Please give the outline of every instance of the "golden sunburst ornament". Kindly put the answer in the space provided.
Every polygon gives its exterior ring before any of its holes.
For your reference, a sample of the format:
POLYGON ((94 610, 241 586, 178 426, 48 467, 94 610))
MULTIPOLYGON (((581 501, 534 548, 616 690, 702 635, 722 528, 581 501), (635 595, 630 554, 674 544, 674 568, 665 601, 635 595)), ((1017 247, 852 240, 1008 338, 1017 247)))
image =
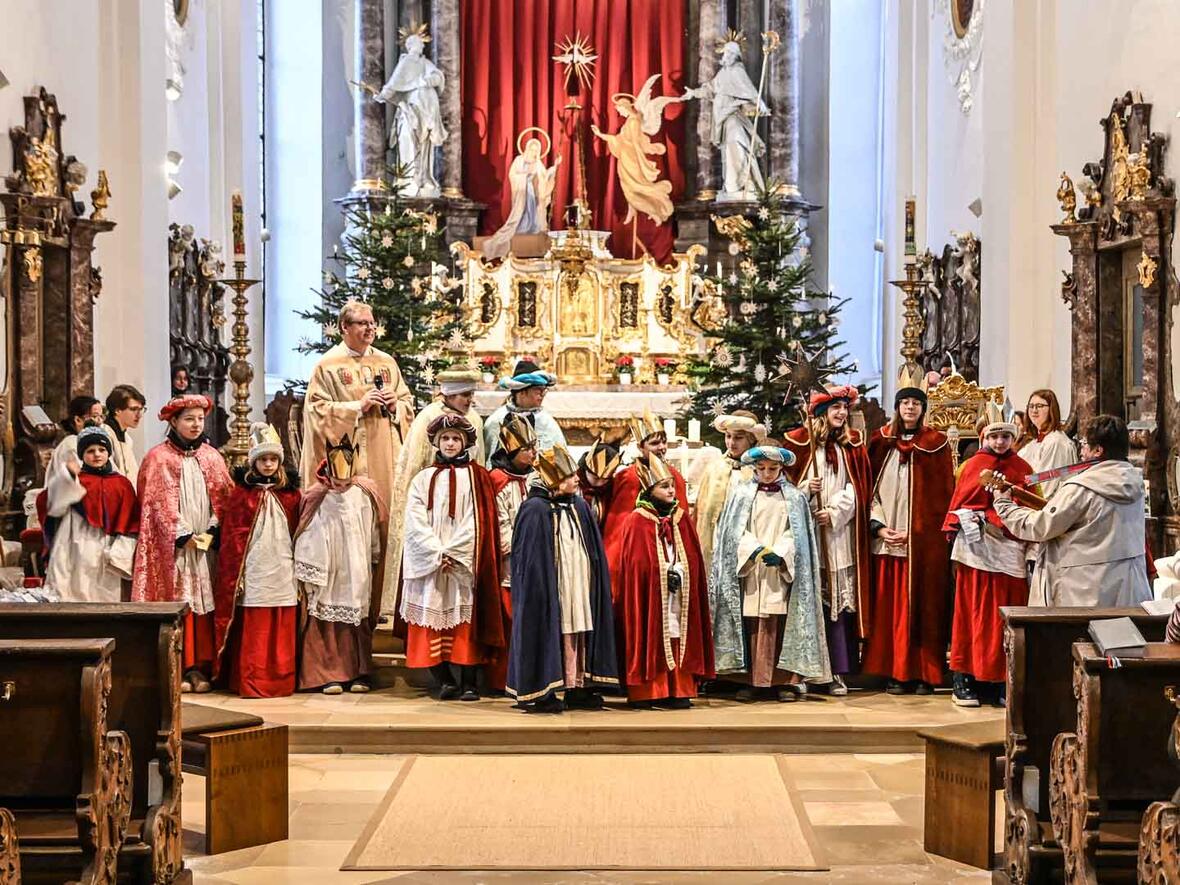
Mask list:
POLYGON ((399 41, 403 47, 411 36, 419 38, 425 44, 431 42, 432 39, 425 23, 402 27, 398 29, 399 41))
POLYGON ((575 77, 582 86, 588 89, 593 82, 595 74, 594 67, 598 57, 588 39, 579 33, 572 38, 567 36, 563 42, 557 44, 555 48, 558 53, 552 59, 565 65, 565 82, 568 91, 571 79, 575 77))
POLYGON ((717 54, 722 54, 726 46, 731 43, 736 44, 744 51, 746 43, 746 38, 744 34, 730 27, 723 39, 719 41, 715 44, 715 50, 717 54))

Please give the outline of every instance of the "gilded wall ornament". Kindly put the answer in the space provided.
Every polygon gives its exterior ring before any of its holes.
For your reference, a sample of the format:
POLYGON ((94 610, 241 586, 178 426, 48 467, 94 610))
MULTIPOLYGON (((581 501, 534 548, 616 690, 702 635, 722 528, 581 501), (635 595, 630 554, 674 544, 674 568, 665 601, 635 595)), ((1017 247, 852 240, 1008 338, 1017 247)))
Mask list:
POLYGON ((1139 277, 1139 284, 1145 289, 1150 289, 1155 285, 1158 264, 1145 250, 1141 255, 1141 259, 1137 265, 1137 269, 1139 277))
POLYGON ((961 111, 965 114, 969 114, 974 104, 975 85, 973 78, 982 60, 982 33, 984 0, 937 0, 932 10, 932 15, 942 15, 945 20, 946 30, 944 37, 944 58, 951 84, 955 86, 961 111))
POLYGON ((1076 211, 1077 199, 1074 183, 1068 174, 1064 170, 1061 174, 1060 184, 1056 193, 1061 209, 1064 214, 1060 224, 1073 224, 1077 223, 1076 211))

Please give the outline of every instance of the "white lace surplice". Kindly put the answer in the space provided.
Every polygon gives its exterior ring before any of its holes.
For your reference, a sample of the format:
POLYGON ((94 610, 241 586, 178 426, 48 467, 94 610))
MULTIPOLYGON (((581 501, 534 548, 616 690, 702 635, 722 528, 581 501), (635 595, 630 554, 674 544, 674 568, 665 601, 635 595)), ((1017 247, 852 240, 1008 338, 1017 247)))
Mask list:
MULTIPOLYGON (((179 515, 176 533, 176 538, 204 533, 216 524, 204 477, 197 459, 191 456, 182 458, 182 468, 179 495, 179 515)), ((186 547, 176 551, 176 587, 180 599, 189 603, 195 615, 203 615, 214 611, 214 598, 207 551, 186 547)))
POLYGON ((342 491, 330 491, 325 494, 309 524, 296 540, 294 545, 295 573, 307 598, 309 615, 321 621, 347 623, 357 627, 368 616, 372 595, 372 565, 379 555, 381 539, 377 515, 367 494, 358 486, 353 485, 342 491))
POLYGON ((455 486, 454 518, 449 517, 450 482, 447 470, 439 472, 435 481, 433 509, 428 510, 430 482, 437 469, 433 465, 420 472, 411 483, 404 523, 401 616, 409 623, 442 631, 471 621, 474 595, 474 568, 476 524, 470 469, 460 466, 454 470, 455 486), (444 574, 440 569, 444 555, 458 565, 444 574))
POLYGON ((817 528, 823 540, 822 563, 827 576, 823 589, 824 602, 828 605, 833 620, 843 611, 855 611, 857 607, 857 573, 854 547, 855 533, 856 494, 847 469, 843 450, 837 446, 837 468, 835 472, 828 468, 824 447, 816 447, 814 468, 822 479, 822 502, 831 519, 830 525, 821 529, 817 528))
POLYGON ((294 554, 286 513, 275 494, 267 489, 263 496, 246 552, 242 575, 243 593, 240 604, 247 607, 281 607, 296 605, 297 599, 294 570, 294 554))

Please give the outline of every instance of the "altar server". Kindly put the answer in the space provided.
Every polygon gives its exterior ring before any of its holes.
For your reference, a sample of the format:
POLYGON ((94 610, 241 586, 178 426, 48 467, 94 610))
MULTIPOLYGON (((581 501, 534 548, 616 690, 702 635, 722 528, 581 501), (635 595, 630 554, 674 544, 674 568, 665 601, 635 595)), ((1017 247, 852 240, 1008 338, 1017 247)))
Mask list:
POLYGON ((405 512, 400 617, 406 626, 406 666, 430 669, 440 685, 440 700, 478 701, 477 670, 506 645, 500 594, 499 563, 499 525, 494 487, 486 469, 471 462, 470 449, 475 445, 475 428, 462 415, 442 414, 433 421, 427 432, 436 453, 434 464, 419 472, 411 483, 405 512))
POLYGON ((1011 535, 1002 522, 994 506, 993 493, 984 488, 979 474, 986 468, 1022 488, 1030 466, 1011 450, 1018 428, 1004 418, 999 406, 988 402, 980 450, 963 464, 942 528, 953 542, 951 558, 956 564, 956 588, 949 663, 954 675, 953 702, 961 706, 978 707, 982 698, 1001 705, 1006 674, 1001 606, 1026 606, 1029 596, 1025 562, 1025 544, 1011 535))
POLYGON ((868 515, 871 490, 871 471, 863 434, 849 426, 850 409, 860 397, 854 386, 828 386, 823 393, 813 392, 810 396, 807 425, 788 433, 785 446, 796 455, 796 464, 789 469, 790 478, 808 493, 815 519, 821 555, 822 581, 828 647, 833 675, 831 694, 839 696, 848 694, 843 675, 856 671, 859 661, 859 638, 867 631, 869 573, 868 515))
MULTIPOLYGON (((531 425, 518 415, 509 414, 500 429, 501 446, 491 460, 490 477, 495 494, 499 529, 499 558, 500 592, 505 638, 511 637, 511 549, 516 517, 526 497, 537 453, 537 437, 531 425)), ((507 648, 497 649, 487 667, 488 684, 494 691, 503 692, 506 684, 507 668, 507 648)))
MULTIPOLYGON (((1075 443, 1062 431, 1061 410, 1057 395, 1050 389, 1037 389, 1029 397, 1026 408, 1029 438, 1018 450, 1018 455, 1029 464, 1032 472, 1041 472, 1075 463, 1079 459, 1075 443)), ((1042 497, 1049 498, 1062 481, 1057 479, 1041 483, 1036 490, 1042 497)))
POLYGON ((903 367, 895 398, 895 413, 891 422, 875 432, 868 447, 875 482, 870 515, 873 589, 870 598, 872 607, 863 617, 869 628, 863 663, 864 672, 887 677, 886 691, 891 694, 914 693, 928 695, 942 682, 946 659, 948 614, 950 603, 949 546, 941 529, 955 485, 951 450, 946 435, 924 425, 927 406, 926 380, 920 369, 912 374, 903 367))
MULTIPOLYGON (((414 418, 398 456, 394 473, 390 505, 395 524, 399 526, 405 507, 410 484, 419 472, 433 464, 436 449, 431 445, 427 430, 436 418, 444 414, 460 415, 466 418, 476 430, 476 441, 471 454, 472 461, 481 465, 485 463, 482 429, 483 421, 472 405, 480 377, 479 373, 464 369, 447 369, 437 374, 439 396, 414 418)), ((392 614, 396 603, 396 590, 400 574, 403 531, 390 532, 388 564, 395 572, 391 581, 386 582, 386 592, 382 602, 382 614, 392 614)))
POLYGON ((359 448, 346 435, 337 442, 328 442, 325 458, 316 472, 317 483, 308 490, 302 502, 294 542, 295 575, 299 582, 300 610, 297 690, 319 690, 328 695, 340 694, 346 689, 357 694, 370 691, 372 635, 378 612, 385 562, 386 503, 377 485, 366 476, 354 474, 359 448))
POLYGON ((589 450, 585 452, 579 460, 577 474, 580 492, 590 507, 600 528, 607 512, 613 488, 613 481, 621 462, 621 456, 617 448, 597 438, 589 450))
POLYGON ((216 608, 215 621, 218 656, 213 676, 225 678, 230 690, 244 697, 278 697, 291 695, 295 689, 296 657, 297 587, 292 536, 297 525, 301 497, 298 473, 289 473, 283 465, 284 450, 275 428, 258 422, 252 428, 247 463, 234 470, 234 485, 227 502, 221 532, 217 580, 215 588, 216 608))
POLYGON ((539 449, 544 450, 558 445, 565 446, 564 434, 554 417, 542 406, 549 390, 557 384, 557 378, 550 373, 541 370, 537 364, 530 359, 517 360, 512 376, 501 380, 499 386, 509 391, 507 401, 489 416, 484 426, 484 437, 486 454, 489 459, 499 446, 499 428, 508 414, 515 413, 529 421, 537 432, 539 449))
POLYGON ((760 691, 771 690, 780 702, 794 701, 806 694, 806 679, 824 683, 832 681, 819 588, 820 560, 807 495, 786 479, 785 470, 796 460, 791 450, 764 444, 743 452, 740 462, 752 472, 751 479, 738 483, 728 495, 718 519, 710 584, 710 601, 718 672, 749 683, 737 693, 738 700, 753 700, 760 691))
POLYGON ((616 594, 620 602, 626 657, 625 677, 628 703, 634 708, 649 708, 655 705, 678 709, 688 708, 698 692, 698 681, 714 677, 713 648, 705 565, 691 517, 678 505, 671 467, 654 455, 636 466, 641 489, 634 509, 624 522, 620 541, 627 556, 619 573, 621 586, 616 594))
POLYGON ((111 458, 113 441, 104 427, 87 426, 77 434, 76 454, 80 461, 64 460, 58 464, 57 473, 46 477, 47 517, 44 526, 49 555, 44 588, 46 593, 61 602, 100 602, 115 603, 123 601, 123 581, 131 577, 137 535, 139 531, 140 509, 135 489, 126 477, 115 471, 111 458))
POLYGON ((559 713, 564 709, 598 709, 604 705, 598 689, 619 684, 609 576, 599 530, 589 506, 577 492, 577 466, 563 446, 539 452, 536 467, 541 482, 533 484, 517 518, 513 541, 511 578, 513 622, 509 656, 508 691, 528 712, 559 713), (564 688, 564 702, 556 692, 564 688))
POLYGON ((712 460, 705 468, 698 486, 695 508, 694 519, 707 569, 711 570, 713 558, 714 536, 719 518, 729 495, 740 484, 749 482, 753 475, 753 468, 742 463, 742 455, 747 451, 762 444, 767 439, 767 429, 751 411, 737 410, 730 414, 717 416, 712 423, 713 428, 724 435, 725 451, 723 458, 712 460))
POLYGON ((192 610, 185 620, 182 691, 207 692, 215 656, 213 570, 210 554, 216 543, 219 526, 232 483, 223 458, 204 436, 205 417, 214 404, 204 394, 188 394, 171 399, 161 410, 158 418, 170 425, 166 440, 148 451, 138 471, 138 493, 142 510, 139 542, 136 550, 131 599, 135 602, 187 602, 192 610))

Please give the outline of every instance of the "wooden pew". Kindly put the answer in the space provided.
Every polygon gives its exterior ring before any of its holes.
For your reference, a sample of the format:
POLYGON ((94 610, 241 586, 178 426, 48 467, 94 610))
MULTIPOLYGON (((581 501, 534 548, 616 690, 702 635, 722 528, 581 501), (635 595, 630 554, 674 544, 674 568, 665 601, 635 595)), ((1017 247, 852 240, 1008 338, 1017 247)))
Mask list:
MULTIPOLYGON (((1180 788, 1172 794, 1170 801, 1158 801, 1151 804, 1143 817, 1140 829, 1138 855, 1138 881, 1155 885, 1180 882, 1180 788)), ((1174 765, 1180 766, 1180 694, 1175 687, 1169 686, 1165 691, 1165 695, 1176 715, 1165 743, 1168 755, 1174 765)))
POLYGON ((26 881, 60 882, 77 877, 81 883, 115 883, 118 859, 130 816, 132 762, 129 738, 124 732, 106 730, 111 684, 111 656, 116 643, 110 639, 29 639, 0 641, 0 769, 0 799, 15 819, 21 865, 26 881))
POLYGON ((120 872, 129 871, 132 883, 191 883, 191 872, 185 868, 182 855, 180 690, 183 618, 189 607, 182 603, 113 604, 0 604, 0 639, 112 637, 116 643, 111 665, 112 681, 108 719, 109 726, 126 732, 130 740, 134 772, 130 823, 119 861, 120 872))
POLYGON ((1047 882, 1052 874, 1059 880, 1064 858, 1053 834, 1049 802, 1050 756, 1054 739, 1059 733, 1076 731, 1076 705, 1072 689, 1072 645, 1087 639, 1090 620, 1114 617, 1131 617, 1148 641, 1162 641, 1168 616, 1147 615, 1141 608, 1099 609, 1079 607, 1064 608, 1006 607, 1001 610, 1005 620, 1005 646, 1007 654, 1007 703, 1006 722, 1004 866, 993 872, 993 880, 1018 884, 1047 882))
POLYGON ((14 817, 11 812, 4 808, 0 808, 0 885, 20 885, 20 864, 18 838, 14 817))
POLYGON ((1168 755, 1166 739, 1174 724, 1173 710, 1159 702, 1166 688, 1180 684, 1180 645, 1150 642, 1142 656, 1122 658, 1120 667, 1113 667, 1091 642, 1078 642, 1073 649, 1074 692, 1077 700, 1077 731, 1059 734, 1051 754, 1050 803, 1054 834, 1063 851, 1065 881, 1070 885, 1135 879, 1138 851, 1138 839, 1144 812, 1163 790, 1176 787, 1180 780, 1168 755))

